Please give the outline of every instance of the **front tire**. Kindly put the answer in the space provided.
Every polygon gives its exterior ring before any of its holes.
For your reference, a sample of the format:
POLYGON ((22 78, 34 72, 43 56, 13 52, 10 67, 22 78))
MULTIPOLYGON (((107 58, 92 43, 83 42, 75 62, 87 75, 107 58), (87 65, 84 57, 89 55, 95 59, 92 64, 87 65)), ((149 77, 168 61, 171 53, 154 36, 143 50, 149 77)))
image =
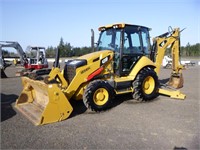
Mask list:
POLYGON ((95 80, 88 84, 88 85, 85 91, 84 92, 83 97, 83 101, 86 107, 92 110, 97 112, 106 110, 110 108, 112 103, 113 95, 114 95, 113 88, 105 81, 99 80, 95 80))
POLYGON ((134 92, 133 93, 133 98, 139 101, 148 101, 153 99, 157 97, 158 95, 158 90, 159 86, 158 77, 156 73, 152 68, 149 68, 145 67, 147 68, 143 68, 138 74, 136 78, 133 83, 134 92))

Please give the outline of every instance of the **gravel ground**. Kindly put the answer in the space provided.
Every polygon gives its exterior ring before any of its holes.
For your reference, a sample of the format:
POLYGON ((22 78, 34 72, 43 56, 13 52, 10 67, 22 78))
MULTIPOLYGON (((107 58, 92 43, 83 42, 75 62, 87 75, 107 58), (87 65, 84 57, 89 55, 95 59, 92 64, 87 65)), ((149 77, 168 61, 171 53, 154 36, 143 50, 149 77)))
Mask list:
MULTIPOLYGON (((72 102, 75 110, 69 119, 59 122, 42 126, 35 126, 14 108, 15 101, 18 97, 22 89, 21 80, 19 77, 15 77, 15 72, 17 69, 13 66, 6 68, 6 73, 9 78, 4 79, 0 79, 1 85, 1 148, 4 149, 132 149, 141 150, 139 149, 166 150, 181 149, 196 150, 200 149, 199 143, 200 141, 199 133, 200 107, 200 96, 199 92, 200 86, 199 76, 200 72, 200 67, 196 66, 191 66, 185 70, 183 70, 184 80, 184 86, 181 90, 188 97, 184 100, 174 100, 164 96, 160 96, 156 99, 150 102, 142 103, 137 103, 132 99, 130 95, 125 95, 117 96, 115 100, 115 106, 111 109, 107 111, 99 113, 89 112, 84 106, 82 102, 72 102)), ((159 78, 163 81, 169 77, 170 73, 170 69, 162 69, 161 74, 159 78)))

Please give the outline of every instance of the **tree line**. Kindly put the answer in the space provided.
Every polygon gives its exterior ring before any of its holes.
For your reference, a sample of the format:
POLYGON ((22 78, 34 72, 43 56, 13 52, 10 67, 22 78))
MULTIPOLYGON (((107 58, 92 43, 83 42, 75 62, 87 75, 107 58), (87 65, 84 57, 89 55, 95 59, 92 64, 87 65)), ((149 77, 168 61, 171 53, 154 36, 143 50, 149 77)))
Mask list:
MULTIPOLYGON (((90 53, 92 50, 91 46, 87 47, 88 46, 80 47, 73 47, 70 43, 66 42, 65 43, 62 37, 61 37, 60 41, 57 47, 49 46, 46 50, 46 57, 49 58, 55 58, 56 49, 58 48, 60 51, 60 57, 75 57, 90 53)), ((180 49, 180 55, 184 57, 196 56, 200 56, 200 43, 199 43, 192 45, 191 46, 189 42, 186 46, 181 46, 180 49)), ((11 57, 15 56, 19 55, 13 52, 9 52, 6 50, 2 50, 3 52, 4 57, 11 57)), ((170 50, 168 49, 167 48, 166 54, 170 54, 170 50)))
POLYGON ((195 45, 190 45, 190 43, 188 43, 185 47, 183 46, 180 47, 180 52, 181 56, 200 56, 200 43, 194 44, 195 45))
POLYGON ((63 38, 61 38, 59 43, 57 47, 55 47, 49 46, 46 50, 46 57, 53 58, 51 57, 55 57, 56 50, 59 49, 60 51, 60 57, 75 57, 90 53, 92 52, 92 50, 91 46, 89 47, 86 46, 82 47, 73 47, 70 43, 66 42, 64 42, 63 38))
MULTIPOLYGON (((67 57, 80 56, 92 52, 92 48, 90 47, 73 47, 70 43, 66 42, 63 41, 63 38, 61 38, 58 46, 57 47, 53 47, 51 46, 47 48, 46 55, 48 57, 55 57, 55 52, 58 47, 60 50, 60 57, 67 57)), ((192 45, 191 46, 189 42, 186 46, 181 46, 180 49, 180 55, 184 57, 184 56, 188 57, 189 56, 200 56, 200 43, 199 43, 192 45)), ((166 52, 166 54, 170 54, 170 50, 168 49, 166 52)))

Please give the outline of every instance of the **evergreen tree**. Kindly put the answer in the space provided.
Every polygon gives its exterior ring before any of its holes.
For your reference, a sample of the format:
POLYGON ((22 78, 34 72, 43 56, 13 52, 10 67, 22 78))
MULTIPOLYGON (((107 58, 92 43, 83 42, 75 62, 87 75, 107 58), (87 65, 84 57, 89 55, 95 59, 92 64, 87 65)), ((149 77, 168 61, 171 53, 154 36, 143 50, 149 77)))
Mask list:
POLYGON ((58 48, 60 52, 60 57, 65 57, 65 47, 64 42, 62 37, 61 37, 58 47, 58 48))
POLYGON ((55 54, 56 48, 54 48, 51 46, 47 48, 46 51, 46 57, 51 58, 55 58, 55 54))
POLYGON ((186 56, 190 56, 191 54, 190 45, 189 41, 188 44, 186 46, 186 56))

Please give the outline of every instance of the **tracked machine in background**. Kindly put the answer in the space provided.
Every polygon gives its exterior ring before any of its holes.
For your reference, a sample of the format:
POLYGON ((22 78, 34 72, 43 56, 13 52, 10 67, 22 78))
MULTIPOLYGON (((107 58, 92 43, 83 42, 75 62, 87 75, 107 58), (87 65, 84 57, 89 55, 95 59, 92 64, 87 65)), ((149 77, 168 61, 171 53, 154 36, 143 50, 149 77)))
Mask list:
POLYGON ((14 48, 17 52, 17 53, 20 58, 20 62, 21 66, 25 66, 23 65, 27 63, 27 58, 26 54, 23 50, 21 46, 18 42, 10 41, 0 41, 0 48, 2 52, 2 48, 14 48))
POLYGON ((49 73, 51 69, 48 69, 48 62, 46 56, 46 52, 45 47, 35 46, 29 46, 25 49, 29 52, 31 56, 28 58, 27 59, 26 63, 24 63, 24 69, 20 71, 19 70, 16 74, 16 76, 27 76, 35 74, 42 75, 47 74, 49 73))
MULTIPOLYGON (((183 81, 181 69, 182 67, 179 63, 179 50, 180 32, 178 27, 169 32, 155 38, 153 46, 150 45, 149 27, 120 23, 99 27, 100 35, 95 52, 79 57, 73 60, 68 61, 62 71, 61 71, 56 64, 52 69, 49 75, 45 77, 42 81, 30 79, 22 76, 23 90, 16 102, 16 108, 21 112, 36 125, 41 125, 60 121, 68 118, 72 112, 73 108, 70 103, 71 100, 83 100, 86 107, 94 111, 102 111, 108 109, 112 106, 113 99, 115 95, 130 93, 135 100, 140 101, 149 101, 155 98, 160 94, 168 96, 177 99, 184 99, 186 96, 177 90, 167 90, 160 87, 158 77, 162 61, 166 48, 171 45, 173 60, 173 68, 170 79, 170 85, 178 88, 183 86, 183 81)), ((92 37, 92 43, 94 43, 94 37, 92 37)), ((57 52, 57 63, 59 54, 57 52)))
POLYGON ((46 57, 46 52, 45 47, 33 46, 28 46, 26 50, 30 52, 32 56, 28 59, 28 62, 23 66, 27 69, 33 70, 37 69, 35 70, 46 68, 48 68, 48 63, 46 57))
MULTIPOLYGON (((9 65, 6 63, 4 57, 2 48, 7 47, 16 49, 17 52, 20 58, 21 67, 22 65, 23 67, 26 62, 27 64, 27 59, 26 55, 21 46, 18 42, 4 41, 0 41, 0 58, 1 74, 1 78, 3 78, 7 77, 4 71, 7 67, 11 65, 11 64, 9 65)), ((17 63, 16 60, 15 62, 17 63)))
MULTIPOLYGON (((19 61, 22 67, 23 65, 24 69, 22 69, 16 72, 16 76, 20 76, 29 75, 33 70, 37 70, 35 72, 41 75, 41 74, 45 74, 50 72, 49 69, 45 69, 48 68, 48 63, 46 58, 46 54, 45 47, 34 46, 28 46, 26 50, 30 52, 31 56, 32 57, 27 57, 27 55, 23 50, 21 46, 18 42, 8 41, 0 41, 0 50, 1 58, 0 65, 5 67, 1 67, 1 73, 5 73, 4 71, 6 67, 5 68, 6 64, 4 58, 3 60, 2 48, 6 47, 9 48, 13 48, 17 51, 19 58, 20 56, 20 61, 19 61), (45 70, 42 70, 43 69, 45 70), (39 70, 41 71, 38 71, 39 70)), ((16 58, 14 61, 15 66, 17 63, 16 58)))

